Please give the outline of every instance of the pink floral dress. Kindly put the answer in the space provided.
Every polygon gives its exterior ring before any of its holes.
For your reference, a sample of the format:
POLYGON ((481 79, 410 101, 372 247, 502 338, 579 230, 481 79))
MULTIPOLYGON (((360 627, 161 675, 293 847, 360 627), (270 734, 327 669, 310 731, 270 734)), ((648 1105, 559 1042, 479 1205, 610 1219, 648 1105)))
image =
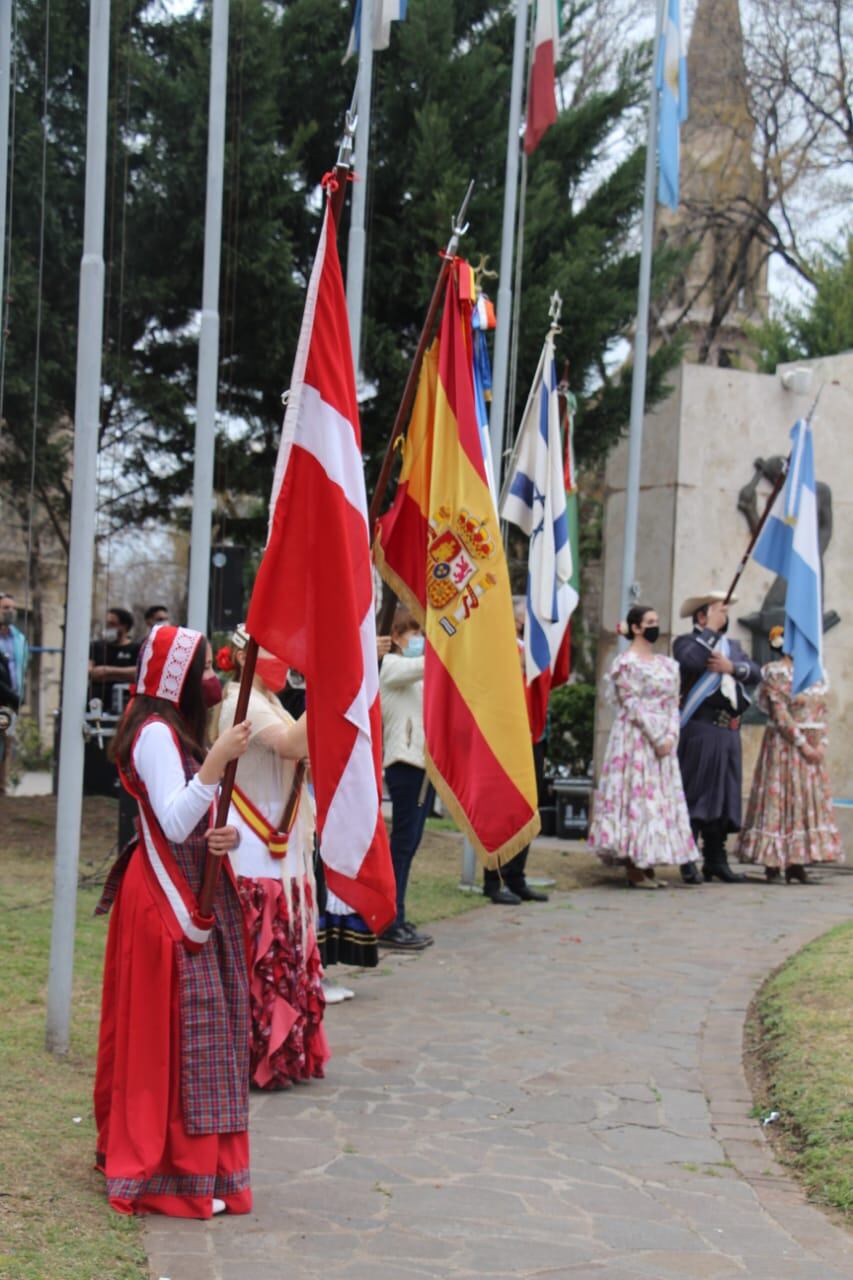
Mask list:
POLYGON ((821 681, 792 698, 792 666, 782 659, 765 665, 757 703, 769 716, 754 777, 739 849, 740 859, 774 868, 842 860, 840 834, 833 819, 830 781, 825 761, 818 764, 807 761, 800 750, 804 744, 827 747, 827 685, 821 681))
POLYGON ((673 659, 657 653, 646 662, 629 650, 616 658, 606 679, 608 697, 617 705, 617 715, 611 730, 595 798, 593 819, 587 842, 607 864, 631 862, 639 868, 687 863, 697 856, 687 811, 676 750, 679 733, 679 666, 673 659), (674 749, 661 759, 655 754, 655 746, 671 739, 674 749))

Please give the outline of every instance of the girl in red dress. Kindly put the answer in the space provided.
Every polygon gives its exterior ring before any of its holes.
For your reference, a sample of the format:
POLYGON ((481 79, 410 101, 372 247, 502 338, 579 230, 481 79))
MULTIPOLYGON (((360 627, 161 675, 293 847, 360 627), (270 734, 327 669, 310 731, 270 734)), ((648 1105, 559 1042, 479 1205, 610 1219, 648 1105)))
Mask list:
POLYGON ((106 951, 99 1048, 94 1097, 98 1135, 97 1164, 105 1175, 110 1206, 122 1213, 158 1212, 175 1216, 205 1218, 224 1210, 244 1214, 251 1210, 248 1131, 249 995, 243 918, 233 873, 226 857, 211 917, 200 916, 197 902, 207 851, 223 857, 238 841, 234 827, 212 829, 217 786, 228 760, 244 753, 251 729, 247 721, 228 730, 205 756, 204 636, 188 629, 164 625, 153 629, 141 650, 136 691, 119 726, 113 749, 124 787, 138 800, 138 839, 124 851, 108 879, 98 912, 113 908, 106 951))

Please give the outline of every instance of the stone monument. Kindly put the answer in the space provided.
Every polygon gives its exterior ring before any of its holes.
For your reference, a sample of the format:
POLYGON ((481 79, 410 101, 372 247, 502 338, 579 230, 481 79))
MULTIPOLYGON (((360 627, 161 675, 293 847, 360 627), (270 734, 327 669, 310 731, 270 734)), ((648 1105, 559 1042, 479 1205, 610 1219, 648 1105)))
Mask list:
MULTIPOLYGON (((819 390, 821 395, 813 420, 816 474, 824 495, 821 540, 823 555, 825 615, 825 665, 830 684, 830 771, 845 845, 853 834, 853 811, 843 803, 853 801, 853 611, 848 604, 849 565, 853 562, 853 452, 849 445, 853 405, 853 351, 800 364, 811 371, 810 385, 796 390, 790 367, 780 366, 775 375, 685 363, 674 373, 672 394, 645 418, 638 537, 637 579, 643 601, 656 608, 661 616, 661 649, 668 652, 673 636, 690 628, 678 616, 681 600, 710 586, 727 587, 749 540, 749 524, 742 511, 753 489, 757 511, 762 510, 771 486, 775 458, 787 455, 790 430, 797 418, 807 414, 819 390), (745 485, 757 457, 765 461, 745 485)), ((615 654, 619 602, 628 446, 623 443, 611 454, 606 475, 602 625, 598 658, 599 680, 615 654)), ((749 651, 756 633, 753 617, 779 607, 785 591, 766 570, 752 561, 743 573, 732 614, 732 631, 749 651)), ((744 785, 747 790, 763 729, 759 724, 744 726, 744 785)), ((596 760, 600 760, 610 723, 610 710, 600 698, 596 726, 596 760)))

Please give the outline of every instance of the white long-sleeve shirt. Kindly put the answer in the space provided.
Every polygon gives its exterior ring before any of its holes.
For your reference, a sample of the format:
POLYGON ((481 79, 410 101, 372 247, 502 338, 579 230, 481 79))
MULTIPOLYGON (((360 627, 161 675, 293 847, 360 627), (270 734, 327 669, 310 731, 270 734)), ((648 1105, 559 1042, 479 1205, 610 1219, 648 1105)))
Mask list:
POLYGON ((164 721, 152 721, 144 726, 138 736, 133 749, 133 762, 140 779, 144 782, 154 814, 167 839, 178 844, 187 838, 213 803, 218 789, 218 783, 206 784, 201 782, 197 774, 187 783, 181 757, 170 729, 164 721))
POLYGON ((423 656, 410 658, 390 652, 383 660, 380 672, 380 688, 383 730, 383 765, 387 767, 395 763, 404 763, 423 769, 425 764, 424 757, 423 690, 425 660, 423 656))

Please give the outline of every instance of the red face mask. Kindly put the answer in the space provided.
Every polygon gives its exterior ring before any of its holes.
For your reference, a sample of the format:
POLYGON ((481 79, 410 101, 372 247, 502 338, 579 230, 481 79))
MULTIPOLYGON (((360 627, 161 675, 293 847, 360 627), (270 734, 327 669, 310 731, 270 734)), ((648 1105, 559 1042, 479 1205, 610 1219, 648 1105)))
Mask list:
POLYGON ((286 663, 277 658, 259 656, 256 662, 255 673, 271 692, 278 693, 284 688, 287 679, 288 667, 286 663))
POLYGON ((202 681, 202 695, 205 706, 208 710, 222 701, 222 687, 219 680, 215 674, 211 672, 203 676, 202 681))

